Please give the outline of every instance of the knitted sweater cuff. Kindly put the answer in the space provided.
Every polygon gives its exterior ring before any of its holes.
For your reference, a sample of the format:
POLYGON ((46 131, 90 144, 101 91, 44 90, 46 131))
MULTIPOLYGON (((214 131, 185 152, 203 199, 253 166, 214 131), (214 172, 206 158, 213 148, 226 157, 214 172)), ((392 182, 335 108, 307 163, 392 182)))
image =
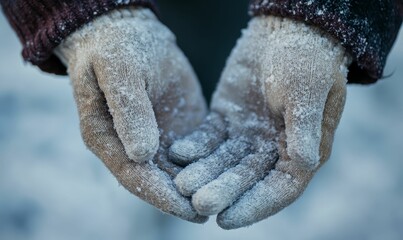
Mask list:
POLYGON ((53 54, 53 50, 68 36, 83 25, 89 22, 98 16, 115 9, 128 6, 137 6, 149 8, 156 12, 154 0, 73 0, 69 1, 59 0, 0 0, 4 12, 13 28, 17 33, 23 47, 22 55, 25 60, 37 66, 42 70, 46 72, 62 75, 66 75, 66 68, 57 57, 53 54))
POLYGON ((251 0, 250 9, 251 16, 266 15, 271 15, 289 18, 319 27, 341 42, 342 46, 346 48, 354 58, 354 61, 350 67, 348 78, 349 83, 359 83, 364 84, 373 83, 382 77, 383 72, 387 57, 395 41, 402 22, 402 8, 400 0, 324 0, 311 0, 307 1, 293 0, 251 0))

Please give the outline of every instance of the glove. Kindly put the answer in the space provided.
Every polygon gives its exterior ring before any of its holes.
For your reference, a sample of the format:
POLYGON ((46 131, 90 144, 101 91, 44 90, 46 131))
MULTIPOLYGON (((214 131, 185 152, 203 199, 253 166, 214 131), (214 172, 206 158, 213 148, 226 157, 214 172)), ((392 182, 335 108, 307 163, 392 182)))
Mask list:
POLYGON ((201 223, 208 219, 196 213, 189 200, 178 193, 174 186, 172 179, 181 168, 167 161, 167 149, 176 138, 188 133, 202 121, 206 112, 206 106, 196 77, 188 61, 176 44, 174 35, 160 23, 151 11, 147 9, 128 8, 113 11, 96 19, 71 35, 55 50, 56 55, 67 65, 79 111, 82 136, 88 148, 99 157, 123 186, 132 193, 165 212, 189 221, 201 223))
POLYGON ((190 135, 174 143, 170 150, 170 156, 173 161, 184 166, 189 164, 174 180, 180 192, 186 196, 192 196, 192 202, 196 210, 203 216, 218 214, 217 222, 223 229, 233 229, 250 225, 266 218, 278 212, 296 200, 302 193, 318 168, 328 159, 331 152, 334 134, 344 107, 346 95, 347 70, 352 58, 339 43, 320 30, 292 20, 269 16, 261 16, 251 20, 228 60, 217 89, 212 100, 211 113, 200 127, 190 135))

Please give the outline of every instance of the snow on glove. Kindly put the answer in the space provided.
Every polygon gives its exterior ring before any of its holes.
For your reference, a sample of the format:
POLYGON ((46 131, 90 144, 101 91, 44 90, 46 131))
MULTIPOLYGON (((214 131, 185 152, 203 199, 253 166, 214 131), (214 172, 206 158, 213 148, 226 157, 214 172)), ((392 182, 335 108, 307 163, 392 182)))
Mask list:
POLYGON ((128 8, 113 11, 96 19, 68 37, 55 51, 67 66, 72 83, 79 112, 82 136, 86 144, 105 164, 124 187, 137 196, 165 212, 193 222, 203 222, 208 218, 199 216, 192 207, 190 201, 176 191, 172 179, 181 168, 167 161, 167 148, 178 137, 188 133, 201 122, 205 115, 206 108, 199 84, 189 62, 177 46, 174 35, 147 9, 128 8))
POLYGON ((201 216, 219 214, 216 221, 223 229, 233 229, 250 225, 266 218, 278 212, 296 200, 302 193, 318 168, 328 159, 331 152, 334 134, 343 110, 346 96, 347 70, 352 58, 341 45, 319 29, 291 20, 268 16, 263 16, 252 19, 229 58, 212 101, 211 113, 200 127, 192 134, 174 143, 170 150, 170 156, 177 163, 183 165, 192 163, 176 176, 175 182, 180 192, 187 196, 193 196, 192 203, 201 216))

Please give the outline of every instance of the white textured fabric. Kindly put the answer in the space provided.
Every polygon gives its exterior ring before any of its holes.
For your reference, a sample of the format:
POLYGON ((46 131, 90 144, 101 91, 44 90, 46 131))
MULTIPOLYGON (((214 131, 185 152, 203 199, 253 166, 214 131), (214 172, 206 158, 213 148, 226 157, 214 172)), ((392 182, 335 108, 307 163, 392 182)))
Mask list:
POLYGON ((167 148, 178 137, 188 133, 201 122, 206 112, 206 106, 196 77, 188 61, 176 44, 174 35, 165 26, 160 23, 150 10, 130 8, 113 11, 96 19, 73 34, 56 49, 56 53, 68 67, 80 116, 82 136, 88 147, 101 159, 123 186, 136 195, 165 212, 193 222, 202 222, 206 220, 195 212, 189 201, 178 193, 171 179, 181 168, 167 161, 167 148))
POLYGON ((214 118, 221 118, 226 123, 220 125, 215 145, 206 145, 209 140, 197 136, 213 136, 212 132, 217 132, 211 122, 207 120, 200 129, 183 139, 178 141, 172 146, 170 155, 174 161, 181 163, 192 163, 176 177, 175 182, 179 190, 184 194, 193 197, 192 201, 197 211, 203 215, 212 215, 220 213, 217 219, 219 225, 226 229, 238 228, 252 224, 276 213, 293 202, 300 196, 320 165, 329 158, 335 130, 340 120, 345 101, 347 70, 352 58, 339 43, 318 29, 296 21, 269 16, 262 16, 252 19, 230 56, 212 101, 211 113, 214 118), (192 149, 187 154, 182 149, 192 149))

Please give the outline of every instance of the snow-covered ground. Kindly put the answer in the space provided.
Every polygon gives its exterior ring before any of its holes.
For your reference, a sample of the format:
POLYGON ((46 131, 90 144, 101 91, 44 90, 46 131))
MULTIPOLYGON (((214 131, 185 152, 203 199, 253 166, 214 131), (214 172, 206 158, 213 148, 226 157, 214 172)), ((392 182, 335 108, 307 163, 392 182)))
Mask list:
POLYGON ((224 231, 217 227, 213 218, 205 225, 191 224, 160 213, 124 190, 95 156, 85 148, 80 136, 78 119, 68 79, 44 74, 29 65, 24 65, 19 54, 21 48, 14 34, 0 13, 0 239, 9 240, 20 239, 35 240, 72 240, 135 239, 144 240, 255 239, 310 239, 369 239, 397 240, 403 238, 403 93, 403 34, 401 34, 389 59, 385 74, 393 73, 392 77, 370 87, 350 86, 347 104, 342 122, 338 130, 332 157, 316 176, 302 198, 285 210, 267 220, 248 228, 232 231, 224 231))

